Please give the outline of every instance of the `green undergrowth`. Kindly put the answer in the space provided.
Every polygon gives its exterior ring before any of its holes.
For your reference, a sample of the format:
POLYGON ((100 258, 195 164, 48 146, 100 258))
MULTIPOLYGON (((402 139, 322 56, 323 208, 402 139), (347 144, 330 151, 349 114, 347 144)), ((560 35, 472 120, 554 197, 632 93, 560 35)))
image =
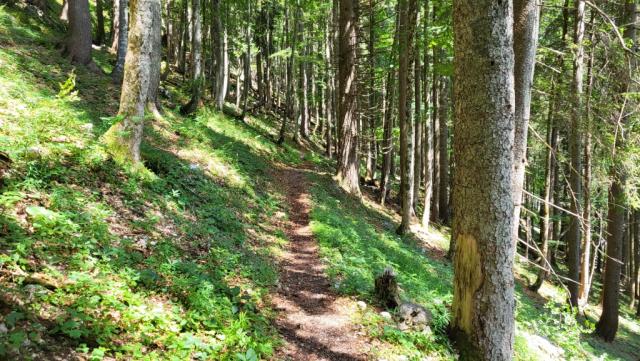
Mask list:
POLYGON ((395 234, 397 224, 388 216, 375 210, 364 207, 360 201, 347 195, 328 177, 312 175, 315 186, 312 190, 314 205, 311 215, 311 227, 320 244, 321 256, 328 265, 327 272, 335 289, 344 294, 357 296, 373 303, 372 294, 375 276, 379 274, 387 267, 392 267, 396 273, 405 299, 426 306, 433 314, 432 333, 426 334, 419 332, 403 332, 371 310, 362 314, 359 320, 365 327, 369 336, 388 342, 397 347, 378 350, 383 358, 393 355, 402 355, 418 360, 427 355, 448 358, 452 357, 451 347, 446 336, 446 327, 449 321, 447 306, 452 300, 451 288, 452 272, 447 263, 430 258, 410 237, 401 238, 395 234))
MULTIPOLYGON (((99 138, 116 120, 119 89, 110 82, 110 77, 93 74, 81 67, 73 67, 58 54, 55 35, 46 21, 25 14, 24 10, 0 7, 0 146, 14 160, 0 194, 0 359, 52 359, 57 356, 99 359, 108 356, 123 359, 202 359, 231 360, 270 356, 280 340, 272 325, 273 311, 264 303, 265 295, 278 279, 273 256, 285 242, 274 227, 274 215, 280 211, 281 195, 266 179, 274 162, 298 163, 301 157, 294 149, 277 147, 269 138, 270 127, 252 118, 246 125, 205 109, 194 118, 182 118, 167 108, 164 121, 147 121, 142 151, 146 173, 121 167, 110 160, 99 138)), ((110 54, 93 52, 98 64, 108 71, 110 54)))
MULTIPOLYGON (((313 173, 309 175, 314 181, 313 196, 312 229, 319 241, 323 259, 328 266, 327 272, 338 292, 371 302, 375 276, 381 273, 384 268, 390 266, 396 271, 404 300, 420 303, 430 309, 434 316, 431 335, 414 332, 401 332, 390 322, 381 317, 375 310, 368 309, 357 317, 358 322, 365 327, 369 336, 393 344, 396 348, 380 349, 381 357, 391 360, 409 358, 417 361, 426 356, 434 356, 440 359, 452 359, 454 353, 446 335, 446 328, 450 315, 449 309, 452 301, 452 282, 453 274, 450 262, 441 259, 444 252, 433 252, 427 247, 422 247, 410 236, 400 237, 395 234, 397 224, 384 213, 376 209, 366 206, 359 200, 349 196, 333 183, 330 177, 313 173)), ((579 323, 574 315, 565 305, 566 292, 554 284, 546 283, 543 289, 544 297, 531 294, 519 281, 516 285, 516 334, 515 351, 517 360, 535 360, 546 361, 550 359, 587 360, 635 360, 640 351, 640 325, 624 305, 618 337, 614 343, 605 343, 592 335, 596 318, 592 317, 585 322, 579 323), (545 342, 561 354, 557 356, 539 348, 540 341, 545 342), (536 342, 532 341, 534 335, 539 336, 536 342)), ((433 230, 428 243, 433 247, 447 249, 448 244, 443 244, 442 235, 433 230)), ((527 272, 526 268, 519 265, 516 269, 519 276, 527 272)), ((590 307, 591 314, 595 316, 595 310, 590 307)), ((527 277, 535 279, 530 272, 527 277)))

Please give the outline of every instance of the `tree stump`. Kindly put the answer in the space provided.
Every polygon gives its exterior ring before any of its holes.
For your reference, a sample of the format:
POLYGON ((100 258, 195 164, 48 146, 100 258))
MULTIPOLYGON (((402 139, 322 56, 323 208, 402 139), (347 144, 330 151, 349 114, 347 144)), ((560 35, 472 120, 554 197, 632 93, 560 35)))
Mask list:
POLYGON ((395 272, 391 268, 387 267, 375 280, 375 295, 381 304, 388 309, 395 309, 400 303, 399 290, 395 272))

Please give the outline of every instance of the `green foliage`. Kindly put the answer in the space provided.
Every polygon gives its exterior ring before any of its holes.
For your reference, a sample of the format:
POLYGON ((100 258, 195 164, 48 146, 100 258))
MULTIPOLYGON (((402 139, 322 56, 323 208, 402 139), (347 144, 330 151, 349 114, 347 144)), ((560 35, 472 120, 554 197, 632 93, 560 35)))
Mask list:
POLYGON ((328 264, 327 272, 338 292, 357 296, 371 300, 375 276, 382 272, 385 267, 392 266, 397 273, 399 282, 405 298, 421 304, 430 309, 434 317, 432 327, 434 335, 426 335, 419 332, 403 332, 390 325, 385 325, 383 320, 379 318, 364 317, 362 322, 369 325, 369 335, 399 346, 404 354, 417 355, 438 354, 442 356, 450 355, 452 349, 444 332, 449 321, 449 314, 446 306, 452 299, 450 284, 452 277, 451 269, 446 263, 429 258, 410 238, 400 238, 395 233, 396 223, 387 216, 365 207, 356 199, 348 197, 328 179, 319 177, 314 178, 313 198, 314 206, 311 216, 311 227, 319 241, 321 254, 328 264))

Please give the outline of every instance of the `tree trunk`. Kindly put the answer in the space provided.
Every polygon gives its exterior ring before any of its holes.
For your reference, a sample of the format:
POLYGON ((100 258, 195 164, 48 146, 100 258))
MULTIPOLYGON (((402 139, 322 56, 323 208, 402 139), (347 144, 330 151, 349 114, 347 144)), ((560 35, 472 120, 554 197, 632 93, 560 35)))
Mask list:
POLYGON ((192 92, 190 101, 180 109, 180 110, 183 115, 194 113, 201 104, 203 76, 202 51, 202 17, 201 0, 192 0, 192 9, 191 13, 192 17, 191 21, 192 25, 191 68, 192 72, 191 81, 192 92))
POLYGON ((327 69, 325 71, 325 81, 326 85, 324 98, 325 102, 326 124, 325 131, 326 142, 325 153, 330 159, 333 158, 333 139, 332 135, 333 121, 333 116, 334 112, 333 107, 333 95, 335 91, 334 84, 334 78, 331 73, 332 54, 331 47, 331 32, 330 21, 327 21, 325 39, 325 61, 327 69))
POLYGON ((97 25, 95 43, 97 45, 102 45, 105 39, 104 22, 104 13, 103 0, 96 0, 96 19, 97 25))
POLYGON ((439 120, 439 138, 438 142, 439 152, 439 163, 438 210, 440 222, 445 225, 449 225, 449 218, 450 214, 449 205, 449 161, 448 146, 449 130, 448 125, 450 82, 448 78, 442 77, 443 85, 439 103, 440 108, 438 112, 439 120))
MULTIPOLYGON (((294 101, 293 97, 294 87, 294 77, 293 73, 294 69, 294 60, 295 58, 294 53, 297 46, 298 27, 294 25, 293 28, 293 32, 290 31, 289 20, 289 9, 285 16, 285 28, 288 33, 287 39, 292 52, 291 53, 287 60, 286 67, 286 113, 283 119, 279 134, 278 144, 284 144, 288 120, 294 117, 294 101)), ((293 134, 297 134, 296 130, 293 134)))
MULTIPOLYGON (((625 229, 625 219, 627 204, 625 192, 625 184, 627 175, 624 156, 619 153, 625 149, 626 144, 626 132, 621 132, 616 137, 612 158, 611 173, 612 181, 609 193, 609 207, 607 247, 607 255, 605 267, 605 276, 603 288, 602 313, 596 327, 595 333, 609 343, 614 340, 618 329, 619 301, 621 267, 620 260, 624 251, 622 246, 625 229)), ((631 117, 625 110, 626 103, 635 101, 627 94, 635 89, 632 76, 637 72, 637 60, 628 54, 628 64, 623 64, 620 73, 622 80, 619 92, 621 114, 622 126, 626 126, 631 117)), ((637 6, 634 0, 627 0, 622 24, 636 24, 638 20, 637 6)), ((633 47, 637 46, 636 31, 635 26, 626 26, 623 38, 631 40, 633 47)))
MULTIPOLYGON (((385 205, 386 200, 389 195, 391 187, 391 174, 393 171, 394 163, 393 161, 395 157, 394 152, 393 132, 394 124, 394 117, 393 117, 396 71, 394 68, 388 70, 385 86, 385 95, 384 110, 383 127, 382 156, 383 160, 380 181, 381 196, 380 201, 381 205, 385 205)), ((394 39, 392 44, 391 55, 392 63, 396 63, 396 54, 399 38, 399 22, 400 18, 397 4, 396 6, 396 13, 394 39)))
POLYGON ((513 0, 514 20, 513 28, 514 34, 514 46, 515 68, 514 74, 515 92, 515 114, 514 151, 514 173, 513 194, 515 207, 514 214, 516 222, 514 226, 513 241, 517 244, 523 184, 525 175, 528 128, 530 116, 531 92, 535 67, 535 56, 537 47, 539 16, 540 7, 537 0, 513 0))
MULTIPOLYGON (((592 163, 591 165, 592 139, 591 114, 590 105, 593 87, 593 74, 592 69, 594 57, 594 47, 592 47, 590 53, 587 66, 587 90, 584 115, 585 129, 585 139, 583 152, 584 160, 584 176, 583 187, 584 207, 582 216, 584 233, 581 246, 582 250, 581 255, 580 278, 580 283, 578 293, 578 308, 581 313, 587 305, 591 286, 591 250, 592 240, 591 217, 592 204, 591 199, 591 183, 592 163)), ((589 37, 590 44, 593 40, 594 26, 594 14, 592 11, 591 16, 590 27, 592 30, 589 37)))
POLYGON ((584 0, 575 0, 574 48, 572 94, 571 126, 569 131, 570 165, 570 194, 571 205, 570 209, 573 214, 570 218, 569 231, 567 235, 568 257, 567 256, 568 277, 571 281, 568 284, 570 295, 570 303, 572 307, 578 306, 580 275, 581 240, 581 219, 583 200, 582 184, 583 170, 582 151, 583 133, 582 120, 583 64, 584 52, 583 41, 585 24, 584 19, 585 4, 584 0))
POLYGON ((118 4, 118 27, 117 34, 118 43, 116 47, 117 51, 116 56, 116 62, 111 75, 114 82, 118 84, 122 83, 125 63, 128 45, 128 30, 129 26, 128 21, 128 10, 129 0, 115 0, 118 4))
POLYGON ((140 164, 140 147, 144 125, 144 111, 147 104, 154 103, 160 76, 161 46, 160 42, 161 28, 161 5, 160 0, 131 0, 131 20, 125 70, 118 115, 124 119, 116 123, 104 134, 104 140, 115 160, 122 163, 140 164))
POLYGON ((378 111, 376 104, 375 71, 376 70, 375 45, 376 38, 375 37, 374 22, 375 24, 374 4, 373 0, 368 0, 368 5, 369 15, 368 24, 369 30, 367 46, 368 54, 368 65, 369 69, 368 78, 369 87, 368 102, 368 129, 366 143, 367 153, 365 182, 374 182, 377 163, 376 150, 376 122, 378 111))
POLYGON ((422 177, 422 155, 423 151, 422 146, 422 123, 423 121, 421 111, 422 106, 421 103, 422 98, 421 87, 422 78, 421 75, 422 67, 418 47, 416 48, 414 59, 414 103, 415 105, 414 114, 414 184, 413 201, 412 201, 414 208, 417 208, 419 201, 419 194, 422 177))
POLYGON ((439 124, 438 115, 441 109, 440 103, 442 91, 442 77, 436 75, 436 65, 438 61, 439 53, 435 48, 433 60, 434 64, 432 72, 432 117, 431 121, 432 149, 432 157, 433 161, 432 165, 432 179, 433 189, 432 187, 431 214, 430 219, 435 222, 440 222, 439 201, 440 170, 439 139, 439 124))
POLYGON ((534 292, 538 292, 543 283, 548 277, 550 273, 551 263, 550 265, 551 254, 549 246, 549 241, 553 236, 551 219, 552 211, 551 206, 554 202, 554 195, 553 186, 555 183, 556 154, 557 150, 558 131, 555 125, 555 117, 559 98, 556 94, 556 85, 552 77, 552 99, 550 99, 548 119, 547 120, 547 139, 548 147, 546 151, 545 166, 544 201, 542 205, 542 211, 540 227, 540 251, 539 268, 536 281, 528 288, 534 292))
POLYGON ((394 153, 393 131, 394 125, 393 108, 394 92, 396 73, 394 69, 390 69, 387 75, 385 95, 383 126, 382 155, 383 159, 380 183, 381 194, 380 205, 385 205, 387 197, 389 196, 390 189, 391 175, 394 153))
MULTIPOLYGON (((309 136, 309 109, 308 78, 307 65, 305 61, 299 61, 298 66, 299 70, 298 91, 298 99, 300 103, 299 111, 300 111, 299 117, 300 121, 299 128, 299 135, 306 140, 309 136)), ((302 14, 302 9, 299 9, 299 13, 297 17, 297 25, 301 44, 305 43, 302 14)), ((302 55, 307 55, 305 49, 302 49, 302 55)))
POLYGON ((456 171, 453 186, 454 219, 452 233, 456 240, 454 264, 454 298, 452 308, 451 331, 463 358, 487 360, 509 360, 513 358, 515 308, 513 267, 514 249, 512 238, 514 223, 514 207, 512 193, 514 110, 515 106, 513 76, 514 67, 513 44, 511 33, 513 14, 510 2, 455 0, 453 9, 454 29, 455 124, 454 129, 454 152, 456 171))
POLYGON ((340 138, 341 143, 337 176, 340 184, 347 192, 360 196, 357 145, 358 141, 356 105, 357 91, 356 87, 357 81, 356 59, 357 55, 357 4, 350 0, 340 0, 339 25, 339 55, 338 72, 339 88, 338 121, 341 125, 340 138))
POLYGON ((212 20, 214 24, 214 33, 216 66, 215 89, 215 105, 218 110, 222 110, 224 105, 227 93, 229 72, 228 42, 226 26, 222 23, 222 17, 223 15, 220 6, 220 0, 213 0, 213 8, 214 12, 212 20))
MULTIPOLYGON (((245 40, 246 46, 244 64, 244 77, 243 94, 242 119, 244 119, 247 111, 247 107, 249 95, 249 91, 252 86, 251 63, 251 28, 247 27, 245 30, 245 40)), ((249 18, 252 18, 251 2, 247 2, 249 18)))
MULTIPOLYGON (((424 50, 424 68, 421 73, 423 84, 424 109, 425 107, 423 126, 423 151, 424 189, 424 205, 422 217, 422 226, 427 228, 430 220, 431 200, 433 192, 433 129, 428 115, 429 103, 428 75, 428 69, 429 63, 428 59, 429 49, 425 45, 424 50)), ((427 0, 424 5, 425 12, 424 21, 424 30, 426 35, 428 27, 428 19, 429 5, 427 0)))
POLYGON ((111 33, 111 44, 110 51, 116 53, 118 49, 120 36, 120 20, 121 16, 120 14, 121 0, 113 0, 113 17, 111 21, 112 26, 111 33))
POLYGON ((89 65, 92 61, 91 50, 92 52, 91 25, 91 19, 89 11, 89 5, 88 0, 68 0, 69 6, 68 10, 69 26, 68 36, 66 46, 65 53, 73 63, 84 65, 89 65))
POLYGON ((64 0, 60 15, 59 14, 59 19, 65 22, 69 21, 68 20, 68 16, 69 2, 68 0, 64 0))
POLYGON ((603 289, 602 314, 596 326, 596 334, 608 342, 613 341, 617 332, 618 325, 620 277, 621 271, 621 266, 619 262, 622 254, 622 240, 625 227, 624 190, 624 176, 618 168, 619 166, 613 166, 612 173, 613 180, 609 192, 609 211, 607 233, 607 256, 605 264, 605 277, 603 289))
POLYGON ((398 101, 398 120, 400 127, 400 158, 401 182, 400 191, 402 203, 402 220, 397 232, 399 234, 405 234, 409 229, 413 214, 414 170, 414 157, 413 144, 414 140, 413 129, 413 125, 410 113, 410 71, 413 49, 413 42, 417 10, 416 0, 400 0, 398 9, 400 18, 399 25, 399 58, 398 79, 399 87, 398 92, 399 96, 398 101))

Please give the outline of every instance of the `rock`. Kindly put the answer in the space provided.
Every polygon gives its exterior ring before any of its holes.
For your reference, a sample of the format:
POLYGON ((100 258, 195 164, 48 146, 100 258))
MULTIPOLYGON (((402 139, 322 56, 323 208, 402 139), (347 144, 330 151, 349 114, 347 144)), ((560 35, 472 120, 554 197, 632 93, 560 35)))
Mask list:
POLYGON ((396 308, 400 303, 399 290, 396 275, 392 268, 388 267, 375 279, 375 287, 374 292, 376 297, 383 306, 389 309, 396 308))
POLYGON ((564 353, 563 349, 556 346, 549 341, 545 338, 538 335, 526 334, 526 338, 528 345, 529 349, 539 355, 540 355, 541 359, 546 359, 553 360, 562 359, 564 353))
POLYGON ((84 123, 80 128, 84 131, 88 133, 92 133, 93 131, 94 125, 91 123, 84 123))
POLYGON ((366 308, 367 306, 365 302, 363 301, 358 301, 357 303, 357 307, 361 310, 367 309, 366 308))
POLYGON ((4 334, 8 333, 8 329, 6 325, 4 324, 6 323, 0 323, 0 334, 4 334))
POLYGON ((381 313, 380 311, 380 315, 383 319, 387 320, 391 320, 392 318, 391 314, 390 313, 386 311, 382 311, 381 313))
POLYGON ((430 311, 424 307, 415 303, 405 302, 400 305, 397 310, 398 328, 403 331, 408 330, 420 331, 424 332, 425 328, 429 326, 432 320, 432 315, 430 311))

